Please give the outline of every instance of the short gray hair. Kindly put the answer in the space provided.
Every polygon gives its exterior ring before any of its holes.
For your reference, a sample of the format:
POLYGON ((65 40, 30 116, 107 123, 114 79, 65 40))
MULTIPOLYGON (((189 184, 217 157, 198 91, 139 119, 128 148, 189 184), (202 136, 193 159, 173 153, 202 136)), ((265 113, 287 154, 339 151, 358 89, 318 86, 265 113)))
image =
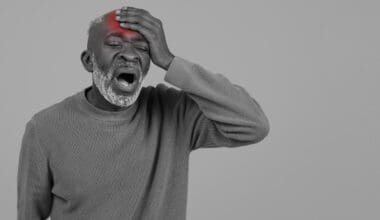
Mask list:
POLYGON ((93 28, 94 27, 99 24, 103 22, 105 20, 105 16, 103 15, 101 16, 100 16, 96 18, 91 21, 89 27, 87 31, 87 35, 90 35, 90 33, 93 28))

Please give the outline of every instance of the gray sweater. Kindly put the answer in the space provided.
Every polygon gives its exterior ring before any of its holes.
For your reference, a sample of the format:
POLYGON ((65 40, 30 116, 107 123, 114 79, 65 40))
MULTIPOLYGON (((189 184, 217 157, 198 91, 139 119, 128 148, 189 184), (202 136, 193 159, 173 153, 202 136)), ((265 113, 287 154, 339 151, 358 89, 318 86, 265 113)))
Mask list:
POLYGON ((185 220, 188 182, 188 165, 190 152, 199 148, 236 147, 257 143, 267 135, 269 130, 269 123, 259 104, 241 87, 232 83, 220 73, 213 73, 199 65, 175 56, 163 80, 181 89, 169 87, 162 83, 153 86, 143 87, 137 101, 127 110, 112 112, 102 110, 89 103, 84 95, 88 87, 69 97, 36 113, 26 124, 20 152, 17 182, 17 212, 18 220, 37 220, 50 218, 56 220, 185 220))

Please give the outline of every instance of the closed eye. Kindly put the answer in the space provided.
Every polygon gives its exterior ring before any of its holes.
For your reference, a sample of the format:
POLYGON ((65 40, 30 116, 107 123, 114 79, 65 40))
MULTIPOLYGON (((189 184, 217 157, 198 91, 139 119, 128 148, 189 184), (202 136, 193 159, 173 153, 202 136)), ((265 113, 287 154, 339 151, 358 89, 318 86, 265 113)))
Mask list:
POLYGON ((107 42, 107 45, 112 46, 119 46, 122 45, 118 42, 107 42))
POLYGON ((136 43, 135 42, 134 47, 140 50, 148 51, 149 49, 149 45, 142 43, 136 43))
POLYGON ((136 47, 141 50, 148 51, 150 49, 147 47, 136 47))

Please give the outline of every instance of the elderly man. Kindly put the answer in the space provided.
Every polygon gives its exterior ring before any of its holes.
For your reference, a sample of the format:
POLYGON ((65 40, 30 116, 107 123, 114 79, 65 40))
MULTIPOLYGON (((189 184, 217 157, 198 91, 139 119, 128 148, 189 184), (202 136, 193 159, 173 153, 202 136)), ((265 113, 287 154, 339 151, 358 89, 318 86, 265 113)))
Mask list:
POLYGON ((80 219, 99 220, 143 219, 182 220, 186 219, 186 210, 189 155, 191 151, 201 148, 229 147, 233 148, 257 143, 267 136, 269 129, 268 120, 258 103, 241 87, 232 83, 221 74, 211 72, 199 65, 172 54, 167 46, 161 21, 145 10, 129 7, 123 8, 105 14, 93 22, 90 27, 87 48, 81 55, 81 60, 85 69, 92 74, 94 84, 35 114, 26 125, 19 158, 17 207, 19 220, 57 219, 72 220, 80 219), (167 71, 164 80, 180 89, 169 87, 162 83, 155 86, 142 87, 142 82, 148 72, 150 61, 167 71))

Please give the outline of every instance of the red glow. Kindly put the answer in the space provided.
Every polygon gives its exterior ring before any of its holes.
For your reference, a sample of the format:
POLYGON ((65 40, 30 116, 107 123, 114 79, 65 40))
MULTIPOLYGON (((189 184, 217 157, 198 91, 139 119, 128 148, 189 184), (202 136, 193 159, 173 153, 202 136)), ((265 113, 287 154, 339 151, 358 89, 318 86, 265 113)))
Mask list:
POLYGON ((127 29, 120 27, 120 22, 115 19, 116 15, 116 10, 109 12, 106 16, 106 24, 109 29, 116 32, 120 32, 125 34, 129 37, 134 37, 134 36, 139 34, 139 33, 133 30, 127 29))

